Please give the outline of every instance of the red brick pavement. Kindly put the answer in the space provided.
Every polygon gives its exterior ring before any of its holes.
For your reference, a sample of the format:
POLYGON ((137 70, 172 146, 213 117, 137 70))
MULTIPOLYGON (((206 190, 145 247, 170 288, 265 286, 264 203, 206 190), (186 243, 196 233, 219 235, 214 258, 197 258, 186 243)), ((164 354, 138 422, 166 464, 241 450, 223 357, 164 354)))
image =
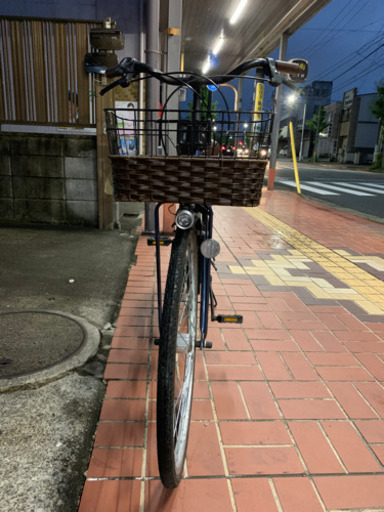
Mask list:
MULTIPOLYGON (((197 354, 195 394, 185 476, 176 491, 165 491, 158 478, 155 430, 156 371, 157 349, 151 341, 157 336, 156 311, 154 307, 154 253, 141 236, 137 248, 137 265, 131 269, 105 372, 107 387, 79 512, 135 511, 140 512, 238 512, 362 510, 384 510, 384 316, 365 314, 366 322, 359 319, 344 300, 313 300, 311 293, 301 294, 297 287, 266 284, 264 275, 232 274, 230 265, 246 266, 251 261, 286 254, 292 245, 240 208, 216 208, 216 229, 222 248, 218 261, 218 274, 214 278, 220 311, 244 314, 244 324, 237 326, 212 325, 210 334, 214 349, 197 354)), ((384 255, 384 227, 304 200, 288 192, 264 193, 261 209, 327 248, 344 248, 360 255, 384 255)), ((318 277, 328 278, 315 268, 318 277)))

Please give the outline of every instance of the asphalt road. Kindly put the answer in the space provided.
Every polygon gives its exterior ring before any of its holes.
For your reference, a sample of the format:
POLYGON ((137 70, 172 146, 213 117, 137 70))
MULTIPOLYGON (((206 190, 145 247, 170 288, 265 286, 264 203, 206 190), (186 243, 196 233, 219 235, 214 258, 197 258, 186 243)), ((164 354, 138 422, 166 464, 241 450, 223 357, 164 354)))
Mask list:
MULTIPOLYGON (((384 173, 373 173, 353 166, 349 169, 334 167, 330 164, 325 166, 306 163, 299 163, 299 176, 301 191, 304 196, 341 208, 349 209, 361 214, 384 219, 384 173)), ((293 164, 290 160, 280 160, 277 164, 275 180, 275 187, 296 190, 296 185, 293 164)))

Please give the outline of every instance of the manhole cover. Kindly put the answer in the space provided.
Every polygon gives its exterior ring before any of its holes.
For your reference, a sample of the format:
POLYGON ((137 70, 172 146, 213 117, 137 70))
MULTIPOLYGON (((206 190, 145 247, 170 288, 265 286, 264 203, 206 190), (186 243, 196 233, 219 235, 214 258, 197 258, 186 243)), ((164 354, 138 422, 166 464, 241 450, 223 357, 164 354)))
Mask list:
POLYGON ((87 337, 87 332, 77 320, 56 312, 22 311, 0 314, 0 379, 20 376, 38 372, 58 364, 76 354, 85 342, 87 337))

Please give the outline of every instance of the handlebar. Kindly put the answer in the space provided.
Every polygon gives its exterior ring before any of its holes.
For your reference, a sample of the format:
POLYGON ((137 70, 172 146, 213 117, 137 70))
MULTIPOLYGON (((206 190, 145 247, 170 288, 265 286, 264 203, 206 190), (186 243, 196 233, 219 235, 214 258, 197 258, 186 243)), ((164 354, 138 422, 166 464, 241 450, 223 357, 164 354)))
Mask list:
POLYGON ((260 58, 247 61, 241 64, 232 70, 228 74, 212 76, 209 77, 193 73, 178 72, 172 73, 165 73, 155 69, 145 63, 138 61, 134 58, 126 57, 117 66, 106 71, 106 76, 110 78, 120 77, 118 80, 108 85, 99 92, 103 95, 116 86, 127 87, 134 81, 137 80, 140 73, 144 73, 155 78, 164 83, 175 86, 180 86, 199 87, 203 85, 219 85, 230 81, 234 78, 242 75, 248 71, 255 68, 263 72, 271 85, 277 86, 283 84, 297 91, 299 89, 290 82, 283 74, 288 74, 292 76, 303 74, 303 70, 299 63, 276 60, 269 58, 260 58))

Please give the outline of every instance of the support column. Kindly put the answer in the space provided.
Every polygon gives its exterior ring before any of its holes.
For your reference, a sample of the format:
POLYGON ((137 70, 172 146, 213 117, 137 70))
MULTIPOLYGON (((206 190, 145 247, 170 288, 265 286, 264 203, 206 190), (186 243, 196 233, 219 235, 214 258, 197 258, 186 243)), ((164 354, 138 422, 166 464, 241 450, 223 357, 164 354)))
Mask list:
MULTIPOLYGON (((271 149, 270 162, 268 176, 268 182, 267 186, 268 190, 273 190, 275 177, 278 145, 278 141, 280 125, 281 113, 281 107, 283 96, 283 86, 281 85, 276 89, 275 104, 275 114, 273 124, 272 134, 271 139, 271 149)), ((286 60, 288 36, 286 33, 282 34, 280 39, 279 60, 286 60)))

